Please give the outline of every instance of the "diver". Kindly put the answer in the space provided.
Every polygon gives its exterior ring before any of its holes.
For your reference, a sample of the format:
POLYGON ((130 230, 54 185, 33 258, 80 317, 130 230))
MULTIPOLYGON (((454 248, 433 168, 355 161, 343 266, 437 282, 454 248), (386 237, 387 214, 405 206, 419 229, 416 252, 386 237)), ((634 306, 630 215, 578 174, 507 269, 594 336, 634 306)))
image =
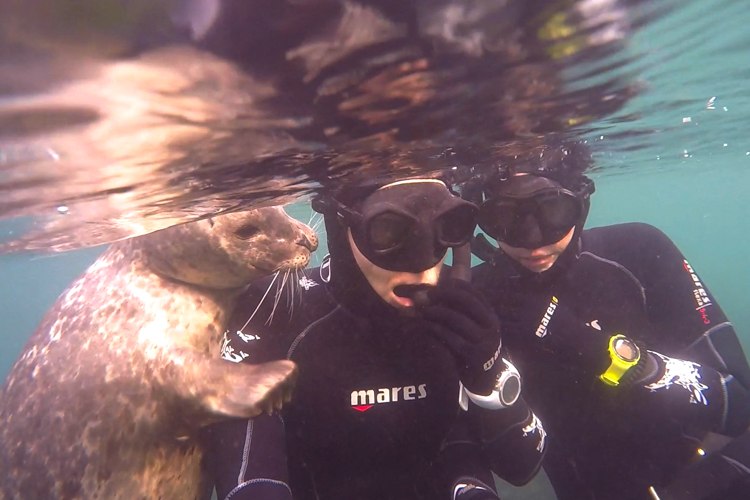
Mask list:
MULTIPOLYGON (((473 251, 486 262, 473 269, 473 282, 493 304, 503 326, 503 340, 512 361, 524 375, 524 398, 538 413, 551 437, 543 465, 560 500, 603 499, 702 498, 672 482, 681 469, 701 470, 700 463, 708 458, 701 442, 709 432, 735 437, 746 431, 750 418, 750 370, 735 331, 699 275, 667 236, 654 227, 637 222, 583 230, 595 184, 582 173, 591 159, 581 144, 568 144, 546 150, 538 164, 498 169, 468 196, 481 204, 477 221, 482 231, 496 240, 499 249, 480 234, 473 242, 473 251)), ((727 463, 723 476, 704 468, 703 482, 713 481, 714 494, 721 491, 737 478, 737 471, 727 463)))
POLYGON ((474 500, 497 499, 492 471, 513 484, 524 484, 537 473, 545 450, 545 430, 521 397, 520 375, 503 353, 498 320, 492 308, 467 281, 440 275, 447 249, 467 245, 475 230, 477 207, 452 193, 441 179, 417 178, 376 185, 343 188, 315 198, 313 208, 324 214, 330 254, 319 268, 306 270, 298 279, 300 295, 294 302, 268 296, 274 277, 253 286, 241 297, 222 346, 222 357, 230 361, 255 363, 287 357, 299 365, 298 384, 291 402, 277 415, 219 423, 209 429, 206 437, 207 463, 216 479, 218 498, 311 499, 430 499, 474 500))

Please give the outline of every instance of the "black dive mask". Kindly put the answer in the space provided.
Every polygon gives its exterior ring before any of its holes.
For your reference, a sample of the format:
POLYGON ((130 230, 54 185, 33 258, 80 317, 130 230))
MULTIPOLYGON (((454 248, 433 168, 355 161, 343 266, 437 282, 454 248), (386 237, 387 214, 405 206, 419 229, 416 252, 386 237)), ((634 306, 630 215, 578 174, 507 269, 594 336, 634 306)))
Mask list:
POLYGON ((417 273, 431 268, 443 259, 448 248, 461 246, 469 241, 473 234, 476 223, 477 206, 451 193, 442 182, 434 180, 408 180, 383 187, 367 196, 357 211, 333 200, 335 211, 351 230, 353 240, 360 252, 376 266, 392 271, 417 273))
POLYGON ((584 183, 579 193, 572 192, 549 178, 533 175, 518 175, 503 181, 481 205, 478 220, 480 228, 494 238, 514 247, 533 249, 549 245, 561 240, 574 226, 580 222, 584 212, 583 201, 590 193, 589 183, 584 183))

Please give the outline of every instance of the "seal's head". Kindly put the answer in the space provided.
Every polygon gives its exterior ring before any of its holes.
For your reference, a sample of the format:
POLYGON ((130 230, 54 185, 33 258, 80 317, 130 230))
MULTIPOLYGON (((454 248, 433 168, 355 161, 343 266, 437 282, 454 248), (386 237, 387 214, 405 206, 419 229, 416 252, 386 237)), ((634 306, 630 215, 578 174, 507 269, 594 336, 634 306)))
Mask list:
POLYGON ((281 207, 269 207, 221 215, 194 223, 179 225, 137 239, 149 266, 160 274, 185 283, 217 289, 228 289, 241 287, 253 280, 278 270, 304 268, 309 262, 311 252, 317 248, 318 238, 309 227, 288 216, 281 207))

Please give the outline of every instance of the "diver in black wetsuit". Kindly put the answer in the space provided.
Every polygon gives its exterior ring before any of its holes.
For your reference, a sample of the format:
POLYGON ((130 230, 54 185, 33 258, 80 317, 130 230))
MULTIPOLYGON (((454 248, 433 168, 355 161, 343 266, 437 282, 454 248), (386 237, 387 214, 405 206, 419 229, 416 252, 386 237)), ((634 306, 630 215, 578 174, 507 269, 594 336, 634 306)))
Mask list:
POLYGON ((645 224, 621 224, 582 231, 594 183, 570 166, 579 154, 561 148, 554 161, 523 172, 503 171, 483 185, 484 198, 478 219, 481 229, 498 241, 498 250, 480 235, 473 249, 487 262, 473 269, 473 283, 492 301, 503 325, 503 341, 513 362, 524 375, 524 396, 546 424, 550 444, 543 465, 560 499, 721 498, 745 498, 750 454, 741 440, 707 458, 700 442, 709 431, 735 437, 747 430, 750 417, 750 370, 733 327, 691 265, 663 232, 645 224), (675 476, 688 465, 692 484, 675 476))
POLYGON ((293 398, 280 415, 216 424, 206 434, 207 462, 215 478, 219 498, 383 500, 388 499, 497 499, 491 471, 516 485, 528 481, 538 469, 545 449, 545 433, 539 421, 520 397, 518 372, 502 355, 497 319, 492 309, 467 282, 438 277, 447 249, 468 243, 475 226, 476 206, 452 194, 440 180, 414 179, 342 193, 317 200, 314 206, 325 215, 330 256, 320 268, 308 270, 298 280, 302 297, 285 305, 263 297, 272 284, 267 280, 250 289, 241 299, 222 346, 222 356, 229 361, 258 363, 286 357, 298 363, 299 379, 293 398))

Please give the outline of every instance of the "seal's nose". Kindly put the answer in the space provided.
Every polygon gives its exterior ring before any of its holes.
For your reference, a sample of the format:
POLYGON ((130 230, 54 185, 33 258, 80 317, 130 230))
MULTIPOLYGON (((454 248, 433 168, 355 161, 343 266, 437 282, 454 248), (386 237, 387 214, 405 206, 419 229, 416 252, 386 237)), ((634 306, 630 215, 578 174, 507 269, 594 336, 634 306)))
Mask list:
POLYGON ((310 252, 314 252, 318 246, 318 237, 314 234, 306 235, 308 234, 302 234, 296 243, 301 246, 307 248, 310 252))

